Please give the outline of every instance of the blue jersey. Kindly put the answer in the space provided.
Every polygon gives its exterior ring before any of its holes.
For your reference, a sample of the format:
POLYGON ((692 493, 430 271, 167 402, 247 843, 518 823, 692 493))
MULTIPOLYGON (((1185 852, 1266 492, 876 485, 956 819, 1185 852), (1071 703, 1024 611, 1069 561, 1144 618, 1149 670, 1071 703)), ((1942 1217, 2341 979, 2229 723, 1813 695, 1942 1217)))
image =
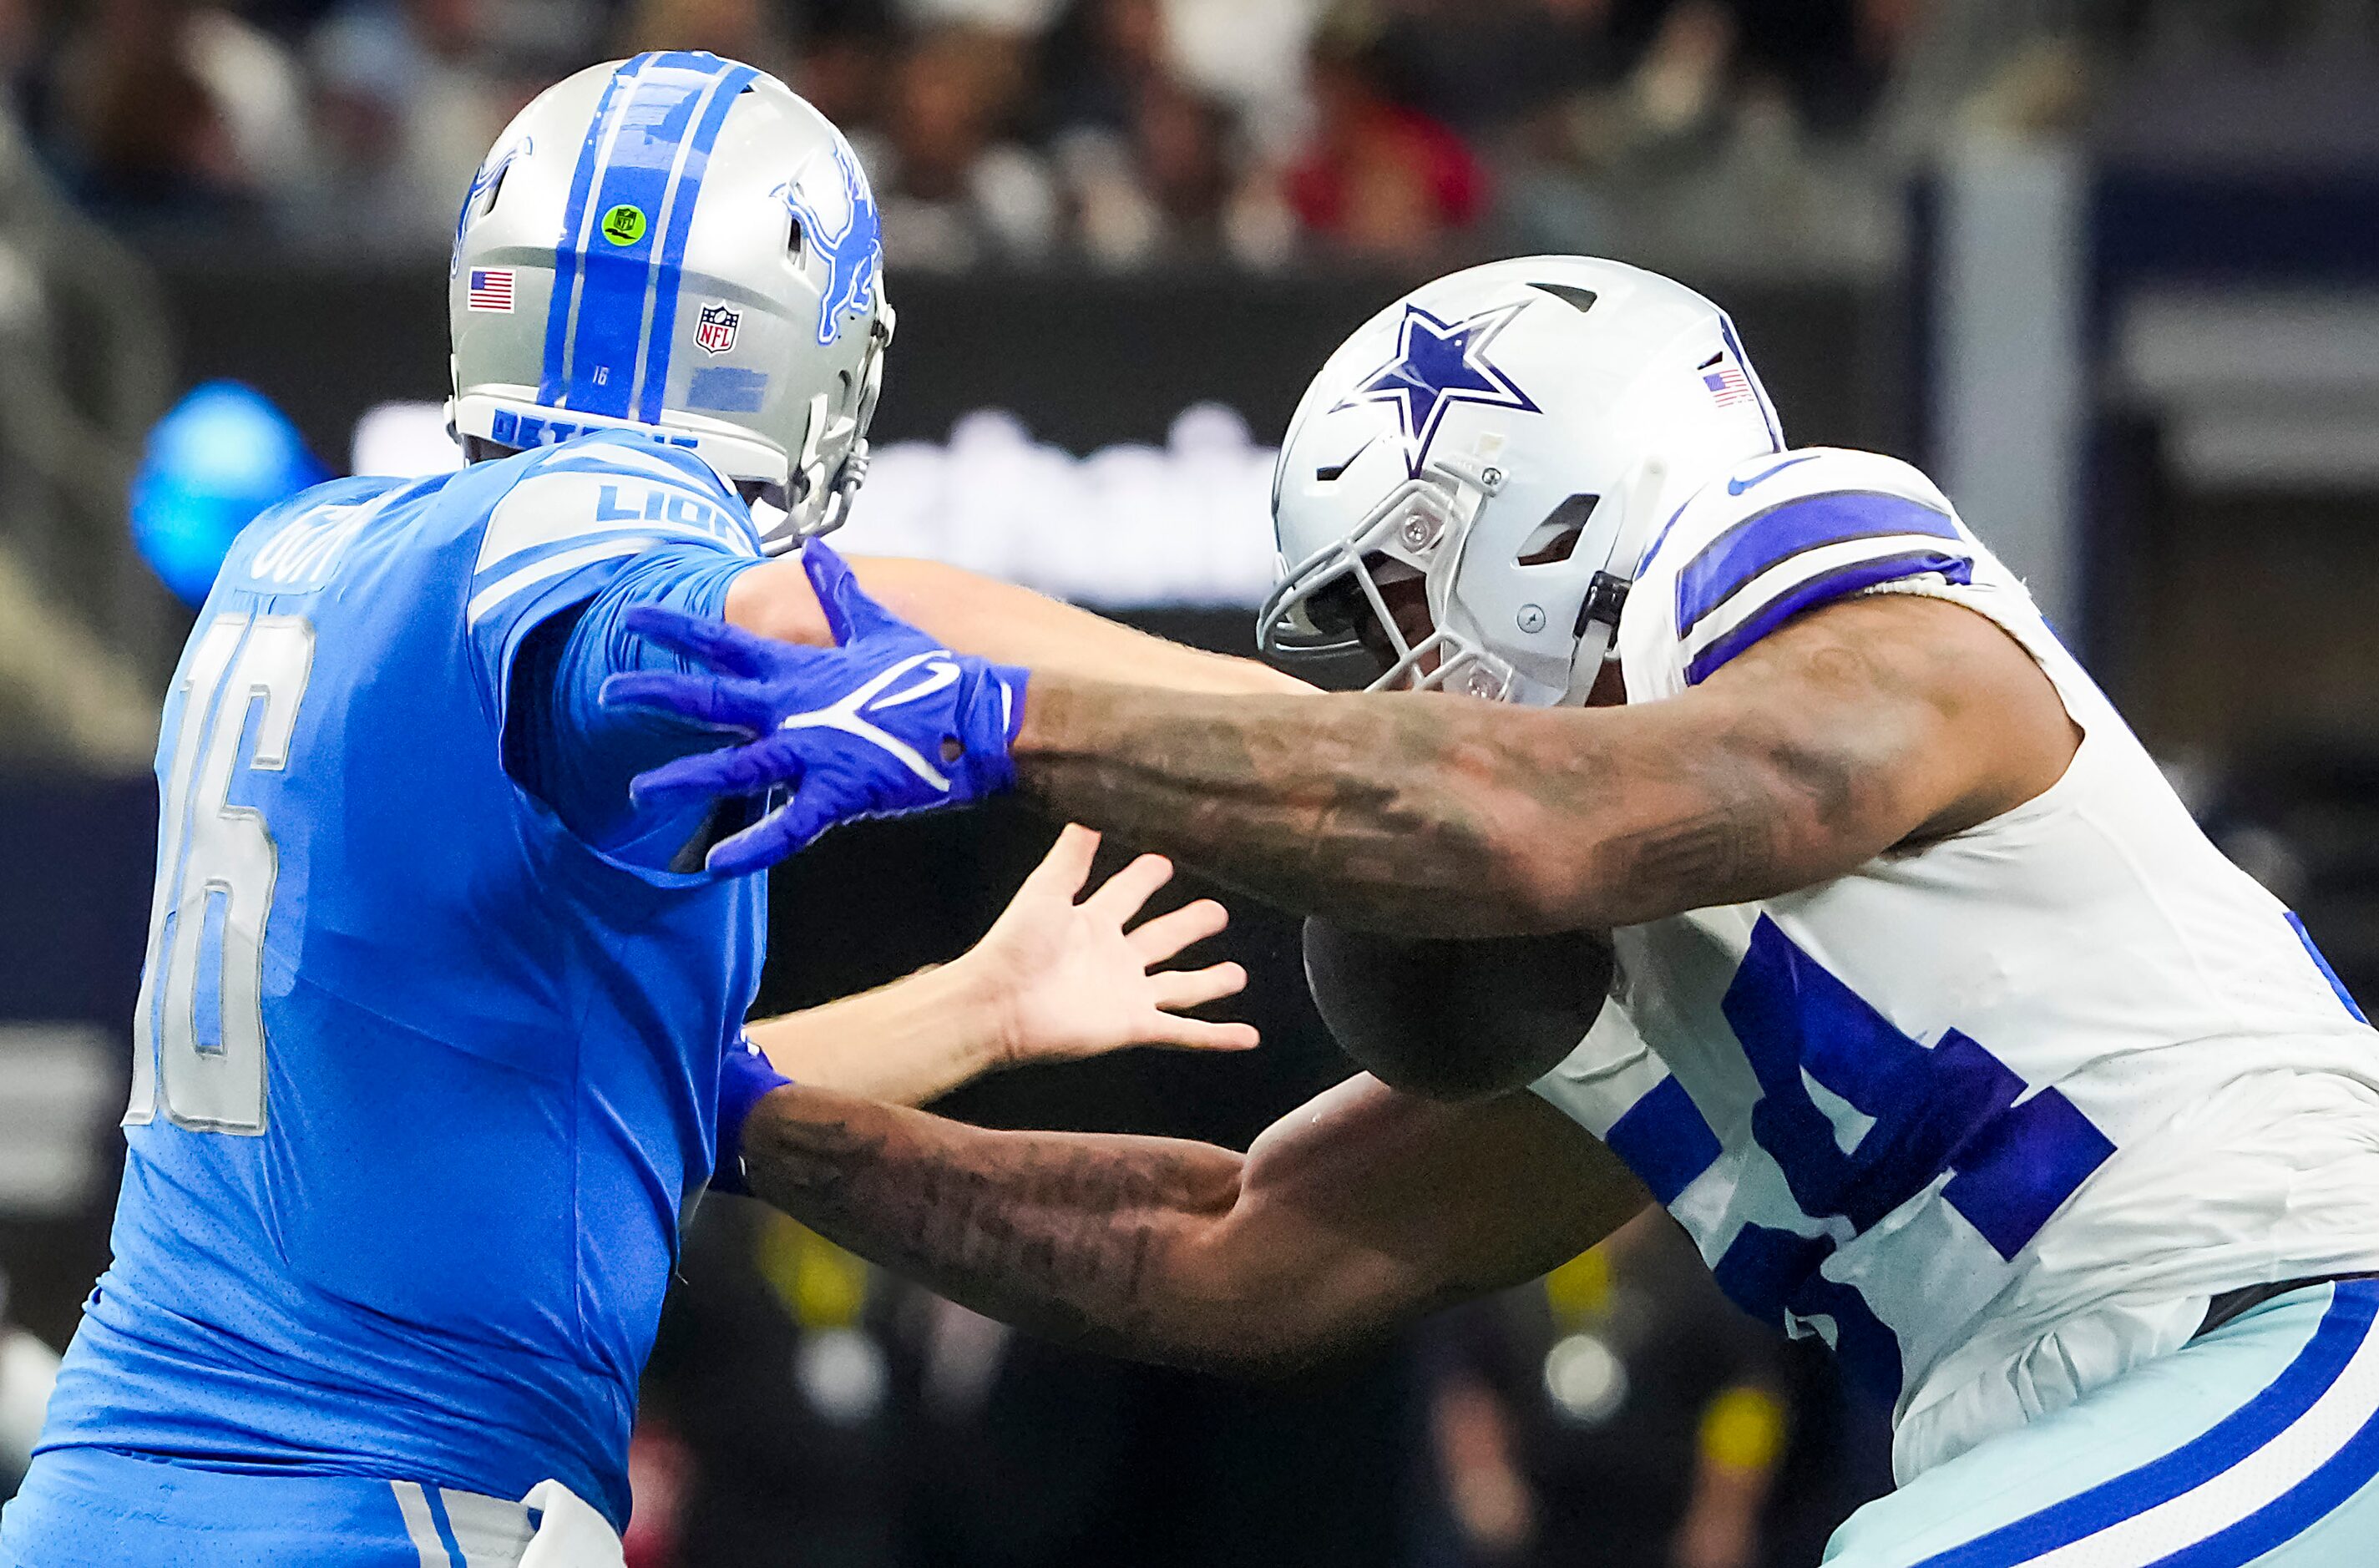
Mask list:
POLYGON ((405 1478, 513 1498, 549 1476, 625 1522, 627 1435, 686 1204, 710 1174, 722 1055, 736 1043, 762 962, 764 887, 669 869, 701 822, 638 817, 623 789, 635 768, 712 742, 599 706, 594 690, 606 671, 668 659, 617 626, 627 606, 656 601, 710 615, 760 552, 746 508, 699 459, 632 436, 602 435, 418 482, 358 479, 328 484, 258 519, 233 550, 175 672, 160 740, 161 849, 112 1265, 91 1296, 52 1405, 43 1449, 88 1444, 239 1470, 405 1478))

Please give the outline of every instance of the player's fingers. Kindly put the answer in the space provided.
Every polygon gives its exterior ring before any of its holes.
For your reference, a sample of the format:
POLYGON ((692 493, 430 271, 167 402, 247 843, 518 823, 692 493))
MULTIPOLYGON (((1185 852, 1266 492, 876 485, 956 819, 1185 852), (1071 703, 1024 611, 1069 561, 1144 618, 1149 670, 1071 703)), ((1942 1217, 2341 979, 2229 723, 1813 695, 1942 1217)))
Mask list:
POLYGON ((803 543, 799 560, 813 588, 833 643, 839 645, 849 641, 853 632, 841 597, 841 587, 852 577, 849 566, 832 549, 815 538, 803 543))
POLYGON ((792 854, 801 846, 794 844, 781 819, 782 810, 712 847, 706 858, 706 869, 720 876, 740 876, 766 869, 792 854))
POLYGON ((625 629, 679 655, 737 675, 750 677, 762 673, 768 644, 721 620, 695 617, 665 606, 645 605, 631 608, 622 620, 625 629))
POLYGON ((822 806, 822 792, 797 790, 792 800, 763 817, 761 821, 715 845, 706 857, 706 868, 720 875, 736 876, 768 868, 801 851, 835 824, 833 814, 822 806))
POLYGON ((1214 1021, 1165 1014, 1161 1037, 1150 1040, 1147 1043, 1176 1049, 1209 1051, 1240 1051, 1251 1049, 1261 1044, 1260 1031, 1252 1024, 1238 1021, 1214 1021))
POLYGON ((674 759, 634 776, 630 786, 632 801, 640 805, 667 802, 688 795, 714 795, 728 792, 729 761, 735 748, 724 748, 719 751, 674 759))
POLYGON ((867 595, 848 562, 825 543, 814 539, 803 547, 803 566, 815 591, 829 629, 838 646, 858 636, 909 629, 907 624, 867 595))
POLYGON ((1144 964, 1153 965, 1169 960, 1185 948, 1226 930, 1229 922, 1228 911, 1215 899, 1200 899, 1150 920, 1129 933, 1128 939, 1144 964))
POLYGON ((1233 995, 1244 989, 1248 978, 1246 970, 1237 962, 1225 962, 1192 971, 1165 971, 1150 976, 1156 1007, 1169 1012, 1192 1007, 1233 995))
POLYGON ((694 797, 745 796, 799 779, 799 765, 762 742, 756 745, 730 747, 673 760, 636 776, 631 782, 632 800, 642 806, 694 797))
POLYGON ((774 715, 763 694, 752 683, 708 674, 684 674, 669 671, 637 671, 609 676, 599 690, 599 701, 606 706, 641 706, 663 710, 701 724, 733 729, 755 735, 772 728, 774 715))
POLYGON ((1066 825, 1050 850, 1024 884, 1037 893, 1074 900, 1087 882, 1101 837, 1097 832, 1076 824, 1066 825))
POLYGON ((1112 876, 1082 901, 1084 909, 1118 925, 1128 923, 1154 893, 1173 876, 1172 863, 1163 856, 1144 853, 1112 876))

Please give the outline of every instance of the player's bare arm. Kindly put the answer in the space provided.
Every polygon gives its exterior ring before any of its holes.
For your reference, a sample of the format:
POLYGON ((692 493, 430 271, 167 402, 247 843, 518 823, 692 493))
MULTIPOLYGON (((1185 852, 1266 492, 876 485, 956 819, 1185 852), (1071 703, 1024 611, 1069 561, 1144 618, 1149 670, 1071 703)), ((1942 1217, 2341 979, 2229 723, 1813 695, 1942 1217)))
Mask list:
POLYGON ((1683 697, 1633 706, 1533 709, 1434 694, 1209 698, 1036 673, 1015 751, 1019 788, 1057 814, 1094 823, 1290 908, 1407 932, 1477 935, 1612 926, 1781 893, 1840 874, 1893 847, 1932 840, 1976 824, 2041 793, 2061 775, 2079 741, 2054 688, 2027 653, 1987 619, 1947 601, 1885 594, 1835 604, 1784 628, 1683 697))
POLYGON ((1436 1307, 1531 1279, 1590 1246, 1643 1207, 1647 1194, 1612 1155, 1564 1116, 1531 1094, 1455 1107, 1403 1095, 1365 1076, 1343 1083, 1268 1128, 1245 1155, 1202 1143, 1145 1138, 992 1131, 803 1085, 775 1091, 755 1108, 743 1135, 750 1190, 827 1236, 976 1309, 1071 1344, 1163 1362, 1248 1373, 1284 1371, 1345 1351, 1436 1307))
POLYGON ((1725 1294, 1763 1321, 1822 1336, 1895 1413, 1896 1498, 1866 1507, 1831 1542, 1829 1562, 1860 1564, 2103 1557, 2361 1567, 2372 1471, 2276 1392, 2299 1378, 2308 1333, 2361 1356, 2374 1302, 2367 1020, 2293 915, 2216 850, 2023 589, 1921 473, 1882 454, 1788 446, 1723 312, 1663 279, 1588 259, 1522 258, 1441 279, 1367 322, 1315 380, 1283 440, 1273 506, 1286 573, 1257 618, 1270 651, 1379 655, 1378 696, 1208 696, 963 655, 874 603, 831 551, 803 552, 835 648, 795 647, 658 611, 635 623, 702 673, 640 672, 606 692, 745 739, 638 776, 656 797, 792 797, 711 858, 713 870, 772 863, 841 821, 1022 792, 1305 911, 1316 1003, 1375 1074, 1442 1100, 1379 1116, 1280 1128, 1245 1160, 1171 1145, 993 1136, 788 1094, 767 1107, 762 1189, 854 1245, 999 1315, 1141 1356, 1264 1367, 1552 1260, 1597 1227, 1531 1231, 1540 1203, 1590 1210, 1584 1140, 1492 1170, 1541 1104, 1600 1140, 1686 1228, 1725 1294), (2308 1450, 2337 1481, 2240 1496, 2231 1478, 2308 1450), (2250 1457, 2206 1438, 2279 1412, 2250 1457), (2222 1479, 2178 1498, 2160 1480, 2211 1457, 2222 1479), (1444 1236, 1397 1229, 1407 1210, 1444 1236))
MULTIPOLYGON (((1017 665, 1072 672, 1080 676, 1219 695, 1310 691, 1306 683, 1254 659, 1226 657, 1169 642, 1028 589, 932 561, 853 557, 851 565, 870 596, 953 648, 1017 665)), ((816 594, 797 561, 772 561, 740 577, 728 595, 725 616, 732 623, 762 635, 813 645, 830 645, 832 638, 816 594)))
POLYGON ((1189 947, 1225 930, 1229 916, 1218 901, 1201 899, 1133 925, 1143 906, 1171 879, 1172 867, 1163 857, 1143 854, 1084 897, 1100 836, 1069 826, 984 938, 960 958, 871 991, 752 1025, 746 1031, 779 1072, 811 1087, 900 1104, 923 1104, 988 1072, 1030 1063, 1081 1059, 1139 1044, 1193 1050, 1239 1050, 1258 1043, 1252 1025, 1188 1017, 1181 1010, 1236 995, 1248 978, 1236 961, 1187 970, 1164 968, 1189 947))

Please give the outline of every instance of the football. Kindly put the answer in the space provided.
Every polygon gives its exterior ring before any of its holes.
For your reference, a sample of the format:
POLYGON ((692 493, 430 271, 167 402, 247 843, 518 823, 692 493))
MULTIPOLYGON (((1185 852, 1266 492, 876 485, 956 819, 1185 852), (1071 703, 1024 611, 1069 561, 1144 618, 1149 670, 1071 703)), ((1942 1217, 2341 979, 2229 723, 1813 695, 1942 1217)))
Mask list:
POLYGON ((1490 1097, 1525 1087, 1552 1068, 1577 1045, 1598 1017, 1613 980, 1614 955, 1607 932, 1585 931, 1488 939, 1399 938, 1346 927, 1316 917, 1304 923, 1303 944, 1308 983, 1321 1017, 1347 1055, 1393 1088, 1431 1099, 1456 1103, 1490 1097))

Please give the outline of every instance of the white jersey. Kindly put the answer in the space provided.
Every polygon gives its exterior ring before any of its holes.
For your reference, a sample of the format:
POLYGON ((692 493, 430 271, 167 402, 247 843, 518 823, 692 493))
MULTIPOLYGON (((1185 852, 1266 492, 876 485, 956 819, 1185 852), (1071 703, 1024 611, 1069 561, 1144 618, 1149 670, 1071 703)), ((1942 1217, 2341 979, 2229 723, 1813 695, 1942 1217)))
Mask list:
POLYGON ((1990 617, 2039 661, 2084 738, 2065 776, 2038 798, 1964 832, 1786 896, 1619 930, 1613 999, 1582 1045, 1535 1091, 1610 1144, 1680 1220, 1736 1303, 1796 1334, 1819 1333, 1895 1407, 1895 1466, 1902 1480, 2189 1339, 2213 1294, 2251 1284, 2379 1267, 2379 1042, 2290 913, 2204 839, 2135 737, 2048 629, 2023 586, 1964 527, 1938 489, 1908 464, 1874 454, 1817 449, 1756 458, 1697 492, 1647 552, 1624 612, 1617 639, 1629 701, 1678 696, 1797 613, 1854 593, 1910 592, 1945 597, 1990 617))

